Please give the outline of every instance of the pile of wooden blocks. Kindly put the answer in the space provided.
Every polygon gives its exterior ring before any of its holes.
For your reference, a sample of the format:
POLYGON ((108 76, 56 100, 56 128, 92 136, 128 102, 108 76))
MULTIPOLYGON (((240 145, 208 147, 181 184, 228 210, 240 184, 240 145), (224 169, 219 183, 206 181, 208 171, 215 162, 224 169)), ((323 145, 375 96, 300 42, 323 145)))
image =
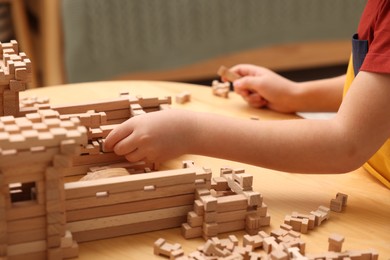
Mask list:
POLYGON ((27 57, 25 53, 19 51, 18 43, 15 40, 8 43, 0 43, 0 116, 8 115, 19 116, 19 92, 25 90, 28 82, 30 82, 32 77, 32 66, 31 62, 27 57))
POLYGON ((261 228, 270 224, 270 217, 267 213, 267 205, 263 202, 261 194, 252 189, 253 176, 245 173, 242 169, 221 168, 220 177, 212 178, 211 189, 197 189, 193 210, 188 213, 187 223, 182 225, 182 233, 185 238, 203 237, 206 239, 217 236, 218 234, 228 232, 239 230, 245 230, 250 234, 256 234, 261 228))
POLYGON ((309 232, 308 231, 313 229, 317 226, 321 225, 323 221, 329 219, 330 213, 330 209, 324 206, 319 206, 317 210, 309 212, 311 213, 309 214, 303 214, 296 212, 294 212, 290 215, 286 215, 284 222, 284 224, 291 226, 292 230, 305 234, 309 232))
MULTIPOLYGON (((236 236, 230 234, 227 238, 221 239, 214 237, 210 238, 202 245, 197 248, 197 250, 186 255, 181 245, 177 243, 173 244, 168 243, 165 239, 160 238, 154 242, 154 254, 177 260, 232 260, 259 260, 263 259, 278 260, 336 260, 343 259, 366 260, 378 260, 378 253, 374 250, 350 250, 341 252, 342 244, 344 240, 343 236, 336 234, 331 234, 329 238, 329 248, 328 252, 316 254, 305 254, 305 242, 287 243, 280 240, 280 234, 276 231, 272 231, 270 235, 261 230, 256 236, 244 235, 241 247, 236 236)), ((299 235, 301 234, 292 231, 291 236, 299 235)))

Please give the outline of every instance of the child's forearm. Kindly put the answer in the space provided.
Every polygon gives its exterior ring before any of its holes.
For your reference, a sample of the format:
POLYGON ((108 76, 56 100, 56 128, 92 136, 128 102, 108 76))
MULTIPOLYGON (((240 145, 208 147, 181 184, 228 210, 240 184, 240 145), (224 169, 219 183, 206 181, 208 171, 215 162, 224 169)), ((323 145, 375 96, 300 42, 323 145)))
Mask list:
POLYGON ((345 75, 327 79, 310 81, 299 83, 295 93, 296 101, 296 111, 303 112, 333 112, 337 111, 342 101, 342 96, 344 83, 345 79, 345 75))
POLYGON ((349 171, 360 166, 367 158, 359 158, 345 141, 344 133, 338 129, 337 124, 331 121, 294 120, 276 121, 260 121, 240 120, 206 114, 196 114, 196 132, 194 129, 194 138, 191 139, 188 153, 199 154, 243 162, 273 169, 291 172, 312 173, 339 173, 349 171))

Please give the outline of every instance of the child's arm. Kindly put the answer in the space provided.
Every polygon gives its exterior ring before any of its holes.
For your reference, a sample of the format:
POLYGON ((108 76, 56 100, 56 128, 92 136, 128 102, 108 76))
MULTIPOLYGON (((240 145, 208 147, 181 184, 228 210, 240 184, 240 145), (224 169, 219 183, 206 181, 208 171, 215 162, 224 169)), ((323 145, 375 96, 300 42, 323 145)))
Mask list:
POLYGON ((249 105, 256 107, 266 107, 279 112, 312 112, 337 111, 341 103, 345 76, 341 76, 333 78, 303 82, 295 82, 287 79, 266 68, 261 67, 248 64, 242 64, 231 67, 231 71, 243 77, 234 81, 234 85, 235 91, 243 97, 247 101, 249 105))
POLYGON ((390 136, 390 75, 360 72, 354 81, 337 114, 332 120, 307 120, 261 121, 241 120, 209 114, 188 112, 174 109, 134 117, 112 131, 106 140, 106 148, 113 148, 118 155, 126 155, 127 160, 136 161, 145 159, 161 161, 174 158, 182 154, 200 154, 234 160, 283 171, 309 173, 337 173, 350 171, 360 166, 371 157, 390 136))

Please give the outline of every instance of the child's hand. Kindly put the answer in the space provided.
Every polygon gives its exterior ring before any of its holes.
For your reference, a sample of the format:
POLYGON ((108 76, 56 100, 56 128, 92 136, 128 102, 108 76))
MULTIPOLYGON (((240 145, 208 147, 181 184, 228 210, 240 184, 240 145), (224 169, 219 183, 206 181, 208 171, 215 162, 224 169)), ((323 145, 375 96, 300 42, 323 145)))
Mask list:
POLYGON ((232 71, 243 77, 233 82, 235 92, 242 96, 248 103, 250 105, 254 107, 266 107, 279 112, 297 112, 294 108, 294 94, 298 88, 296 83, 285 78, 266 68, 245 64, 240 64, 231 68, 232 71))
POLYGON ((114 151, 118 155, 124 155, 128 161, 135 162, 144 160, 149 161, 160 162, 172 159, 184 153, 190 142, 190 137, 186 135, 191 127, 189 120, 186 120, 188 112, 174 109, 162 110, 164 111, 153 112, 133 117, 118 126, 110 132, 105 141, 105 149, 114 151))

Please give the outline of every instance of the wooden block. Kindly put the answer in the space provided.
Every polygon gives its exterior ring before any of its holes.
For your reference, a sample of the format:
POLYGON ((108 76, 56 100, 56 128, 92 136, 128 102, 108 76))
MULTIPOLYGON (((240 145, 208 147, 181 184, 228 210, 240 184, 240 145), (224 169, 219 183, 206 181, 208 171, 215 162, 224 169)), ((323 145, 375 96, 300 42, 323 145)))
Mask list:
POLYGON ((222 177, 214 177, 212 180, 212 189, 216 190, 217 191, 224 191, 228 190, 229 187, 226 179, 222 177))
POLYGON ((65 231, 65 237, 64 235, 61 239, 61 248, 67 248, 72 247, 73 243, 73 238, 72 233, 68 230, 65 231))
POLYGON ((187 216, 187 220, 188 224, 192 227, 198 227, 203 225, 203 216, 201 216, 197 215, 194 211, 190 211, 187 216))
POLYGON ((215 245, 212 241, 213 240, 208 240, 203 247, 203 251, 206 256, 213 256, 222 257, 227 256, 228 252, 227 254, 224 250, 222 250, 215 245))
POLYGON ((19 81, 26 82, 27 82, 28 78, 28 75, 27 68, 16 68, 15 71, 15 79, 19 81))
POLYGON ((157 255, 161 255, 169 257, 170 250, 167 248, 162 246, 167 243, 166 242, 166 240, 162 238, 159 238, 159 239, 155 241, 154 246, 154 254, 157 255))
POLYGON ((253 177, 252 175, 243 173, 244 174, 233 174, 233 177, 236 182, 238 182, 243 189, 244 190, 251 190, 252 188, 253 181, 253 177))
POLYGON ((275 229, 271 231, 270 235, 276 238, 280 237, 281 235, 282 237, 285 236, 288 232, 286 230, 282 229, 275 229))
POLYGON ((217 198, 214 197, 210 195, 205 195, 207 196, 202 196, 200 199, 204 206, 204 210, 207 212, 208 211, 216 211, 217 209, 217 198))
POLYGON ((184 223, 183 225, 182 223, 181 230, 182 236, 187 239, 199 237, 203 236, 202 235, 202 226, 198 227, 191 227, 188 223, 184 223))
POLYGON ((263 238, 263 250, 268 254, 272 252, 273 248, 276 248, 278 245, 274 237, 265 237, 267 238, 263 238))
POLYGON ((73 243, 71 247, 62 248, 62 255, 63 259, 73 258, 77 258, 79 253, 79 247, 77 243, 78 242, 73 241, 73 243))
POLYGON ((183 104, 187 102, 190 102, 191 98, 191 96, 189 92, 183 92, 176 95, 176 103, 183 104))
POLYGON ((193 209, 196 214, 200 216, 203 216, 205 211, 204 212, 204 207, 203 203, 199 200, 195 200, 194 203, 194 209, 193 209))
POLYGON ((270 215, 265 216, 267 217, 260 217, 260 225, 261 227, 268 226, 270 225, 270 221, 271 219, 270 215))
POLYGON ((288 260, 290 259, 288 254, 286 252, 279 250, 274 250, 276 251, 272 251, 270 255, 271 259, 272 260, 288 260))
POLYGON ((260 235, 256 234, 258 235, 252 235, 254 236, 248 235, 244 235, 243 238, 243 246, 245 247, 247 245, 251 245, 253 249, 258 249, 262 248, 263 243, 263 239, 260 235))
POLYGON ((217 221, 217 212, 215 211, 206 211, 203 217, 203 221, 206 223, 212 223, 217 221))
POLYGON ((203 196, 211 195, 210 190, 205 188, 197 188, 195 191, 195 199, 199 200, 203 196))
POLYGON ((336 195, 336 199, 341 200, 342 202, 342 206, 345 207, 347 205, 348 195, 343 193, 337 193, 336 195))
POLYGON ((223 233, 225 233, 235 231, 244 230, 245 228, 245 222, 244 220, 240 220, 238 221, 234 221, 228 222, 218 223, 218 234, 223 233))
POLYGON ((218 75, 227 79, 227 80, 232 82, 236 80, 237 79, 241 78, 241 76, 234 72, 233 72, 226 67, 225 66, 221 66, 218 70, 217 73, 218 75))
POLYGON ((336 199, 331 199, 330 206, 330 210, 334 211, 335 212, 342 212, 343 208, 343 204, 342 200, 336 199))
POLYGON ((301 227, 300 231, 302 234, 306 234, 308 232, 309 226, 309 220, 307 219, 302 219, 301 223, 301 227))
POLYGON ((213 237, 218 235, 219 231, 219 228, 217 223, 203 223, 203 234, 209 237, 213 237))
MULTIPOLYGON (((259 229, 261 227, 260 222, 261 217, 260 217, 256 214, 252 214, 254 213, 246 215, 245 223, 246 221, 246 227, 251 230, 255 229, 259 229)), ((257 231, 258 233, 258 230, 257 231)))
POLYGON ((287 224, 281 224, 280 227, 281 228, 287 231, 288 231, 292 230, 292 226, 291 226, 287 224))
POLYGON ((344 237, 338 234, 334 233, 332 233, 329 237, 328 239, 329 245, 328 251, 341 252, 343 241, 344 243, 344 237))

